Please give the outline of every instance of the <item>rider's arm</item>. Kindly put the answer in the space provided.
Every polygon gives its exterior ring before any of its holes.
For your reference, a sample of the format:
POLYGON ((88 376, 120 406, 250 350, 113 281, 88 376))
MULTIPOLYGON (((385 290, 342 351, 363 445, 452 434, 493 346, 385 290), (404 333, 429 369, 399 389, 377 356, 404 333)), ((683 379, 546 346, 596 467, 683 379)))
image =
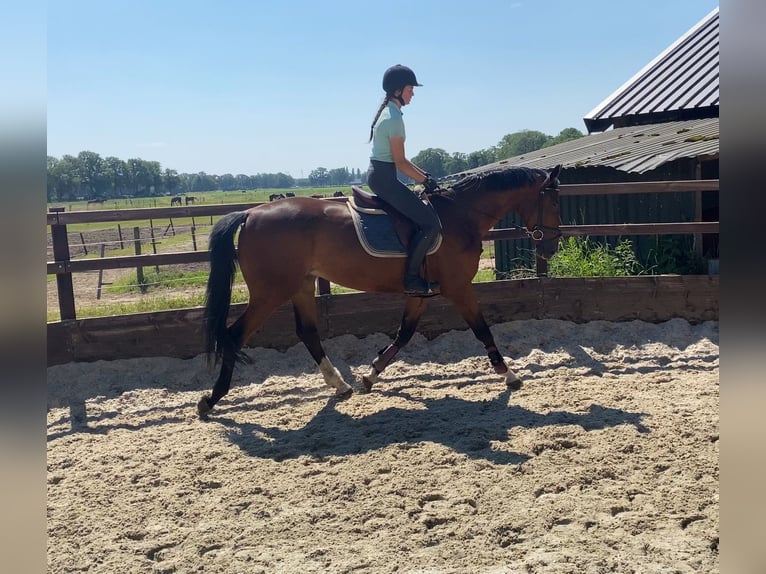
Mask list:
POLYGON ((404 137, 395 136, 390 138, 390 142, 392 157, 396 166, 397 170, 411 178, 418 183, 422 183, 426 177, 425 172, 416 166, 416 165, 406 158, 404 147, 404 137))

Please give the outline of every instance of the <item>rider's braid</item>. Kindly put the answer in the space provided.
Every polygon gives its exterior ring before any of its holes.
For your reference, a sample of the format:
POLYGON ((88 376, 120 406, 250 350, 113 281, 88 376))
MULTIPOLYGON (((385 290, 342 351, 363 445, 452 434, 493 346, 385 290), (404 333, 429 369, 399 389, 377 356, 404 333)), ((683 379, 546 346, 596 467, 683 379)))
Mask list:
POLYGON ((371 125, 369 139, 367 143, 371 143, 373 136, 373 131, 376 123, 379 117, 383 110, 387 105, 390 100, 390 96, 386 95, 382 103, 377 112, 371 125))

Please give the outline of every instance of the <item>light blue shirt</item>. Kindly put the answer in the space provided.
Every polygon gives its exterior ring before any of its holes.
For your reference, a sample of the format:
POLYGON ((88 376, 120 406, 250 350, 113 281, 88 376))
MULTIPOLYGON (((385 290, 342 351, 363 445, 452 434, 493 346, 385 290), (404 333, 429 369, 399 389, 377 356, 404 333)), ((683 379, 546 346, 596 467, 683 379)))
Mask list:
POLYGON ((372 149, 370 159, 375 160, 393 163, 394 162, 391 150, 390 139, 393 137, 399 137, 406 138, 402 111, 392 102, 388 102, 388 104, 381 113, 375 125, 372 144, 372 149))

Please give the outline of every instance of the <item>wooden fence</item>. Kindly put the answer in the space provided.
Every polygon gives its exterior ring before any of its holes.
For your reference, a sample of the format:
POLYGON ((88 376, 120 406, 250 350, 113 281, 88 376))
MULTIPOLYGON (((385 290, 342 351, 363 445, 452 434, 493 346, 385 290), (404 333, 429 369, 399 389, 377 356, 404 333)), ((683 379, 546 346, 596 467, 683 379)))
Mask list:
MULTIPOLYGON (((190 357, 203 351, 201 308, 90 319, 77 319, 72 274, 86 271, 206 262, 210 259, 207 251, 192 251, 85 259, 71 259, 66 225, 93 222, 118 222, 179 217, 212 217, 251 207, 256 204, 224 204, 195 206, 71 212, 55 211, 47 214, 54 260, 47 263, 47 273, 56 275, 61 321, 48 324, 48 364, 145 356, 167 356, 190 357)), ((655 322, 681 316, 692 321, 718 320, 718 276, 658 276, 606 278, 545 279, 545 261, 538 260, 538 278, 476 284, 477 294, 488 321, 493 322, 530 318, 557 318, 577 321, 638 319, 655 322)), ((361 336, 375 332, 394 333, 403 308, 403 296, 361 293, 330 295, 328 283, 319 284, 318 300, 322 335, 326 337, 349 333, 361 336)), ((586 236, 692 234, 698 239, 703 234, 720 232, 718 222, 690 222, 561 226, 563 236, 586 236)), ((639 193, 688 192, 697 196, 706 191, 718 191, 719 180, 693 180, 689 181, 561 185, 561 195, 601 195, 639 193)), ((296 342, 291 307, 285 304, 268 322, 263 331, 251 340, 250 345, 284 348, 296 342)), ((437 298, 430 305, 419 330, 428 336, 456 328, 465 328, 465 324, 444 300, 437 298)), ((492 229, 484 239, 497 240, 519 238, 521 233, 515 229, 492 229)), ((242 305, 232 305, 232 315, 241 313, 242 305)), ((345 198, 328 198, 327 201, 345 201, 345 198)))

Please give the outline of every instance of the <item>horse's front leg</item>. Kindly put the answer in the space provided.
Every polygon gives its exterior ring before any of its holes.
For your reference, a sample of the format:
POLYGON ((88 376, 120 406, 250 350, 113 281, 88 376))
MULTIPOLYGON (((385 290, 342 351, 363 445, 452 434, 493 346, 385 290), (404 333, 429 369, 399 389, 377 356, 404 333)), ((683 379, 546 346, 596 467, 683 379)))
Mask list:
POLYGON ((415 332, 420 318, 427 307, 427 299, 416 297, 409 297, 407 301, 401 322, 395 338, 393 342, 378 352, 376 359, 372 361, 370 371, 361 378, 365 389, 369 392, 374 384, 378 381, 378 376, 392 361, 401 348, 405 346, 411 339, 415 332))
POLYGON ((495 343, 494 338, 484 318, 472 287, 470 286, 458 295, 450 294, 450 298, 469 326, 478 340, 483 343, 491 364, 497 374, 505 375, 506 386, 512 390, 518 390, 522 384, 518 376, 509 369, 495 343))

